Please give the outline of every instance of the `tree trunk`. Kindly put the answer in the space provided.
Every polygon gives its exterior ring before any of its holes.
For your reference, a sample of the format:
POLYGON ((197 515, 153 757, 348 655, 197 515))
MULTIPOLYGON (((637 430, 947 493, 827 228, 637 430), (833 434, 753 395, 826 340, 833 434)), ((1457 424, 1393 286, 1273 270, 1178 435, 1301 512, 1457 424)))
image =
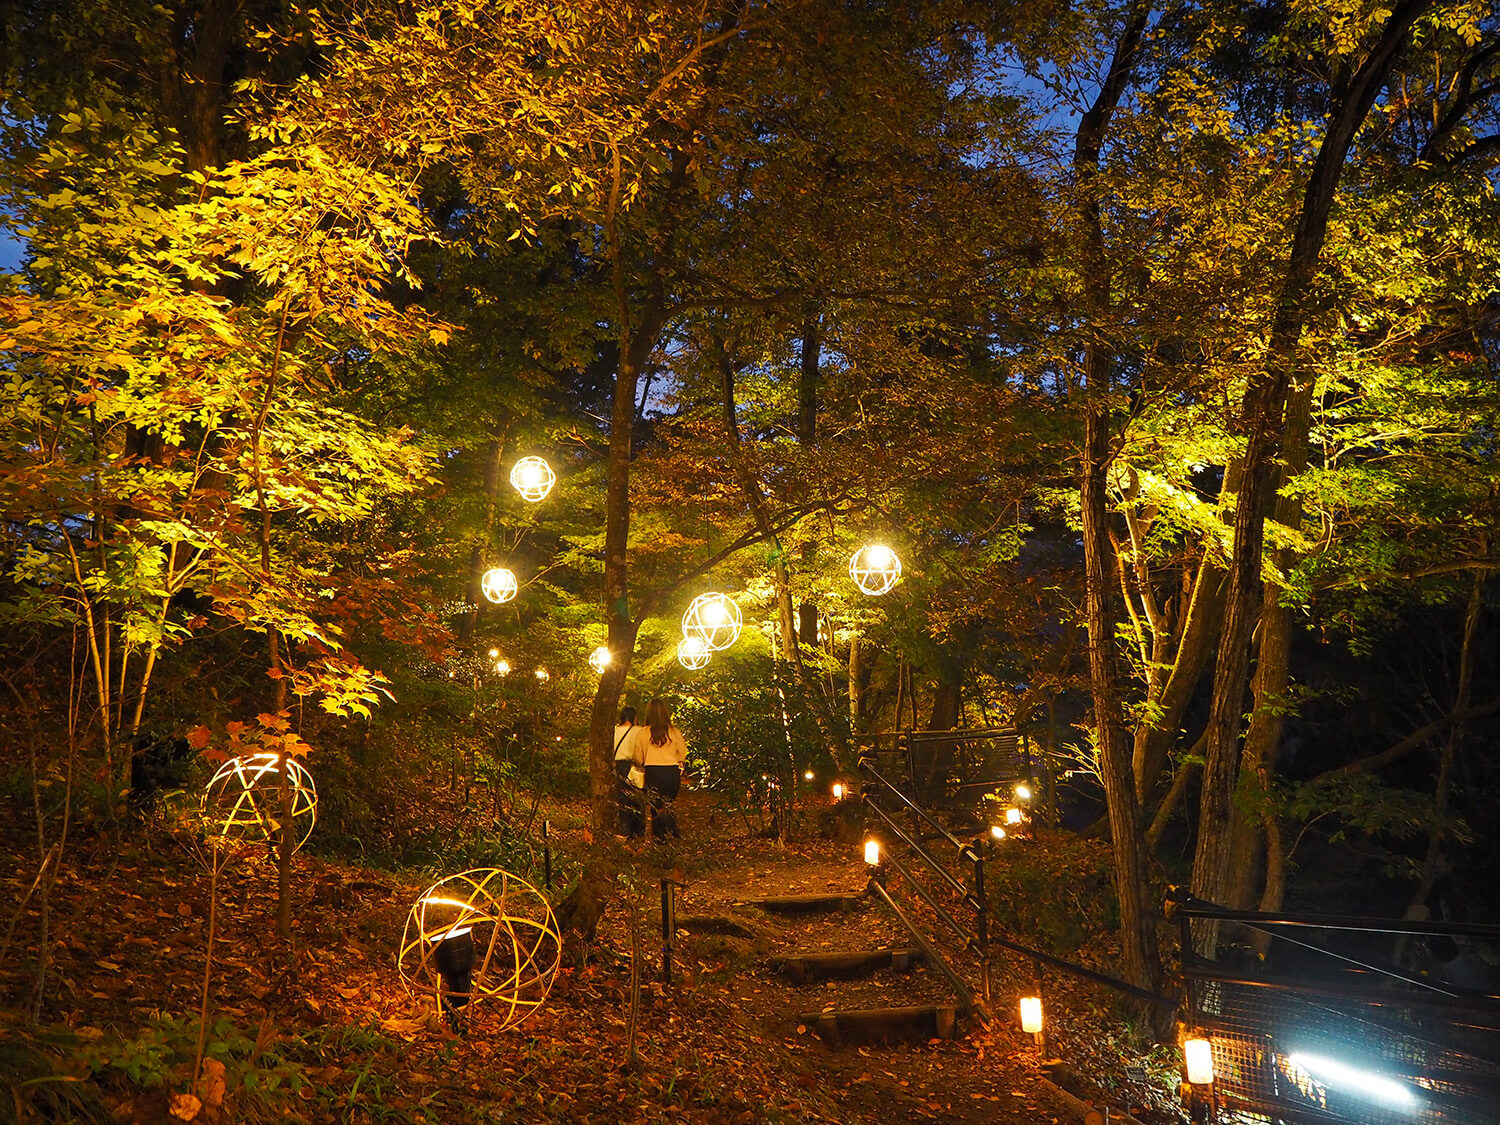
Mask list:
POLYGON ((820 374, 821 335, 819 315, 815 309, 809 311, 803 325, 798 386, 798 409, 796 433, 798 444, 810 447, 816 440, 817 390, 820 374))
MULTIPOLYGON (((1089 643, 1090 684, 1112 843, 1114 883, 1119 906, 1124 976, 1138 987, 1155 988, 1159 975, 1153 914, 1149 904, 1149 883, 1131 753, 1121 721, 1115 633, 1108 602, 1110 583, 1107 473, 1112 458, 1107 396, 1111 379, 1111 363, 1095 331, 1085 348, 1085 429, 1080 486, 1086 588, 1085 609, 1089 643)), ((1133 5, 1116 45, 1107 75, 1094 102, 1079 122, 1072 165, 1082 193, 1082 273, 1089 318, 1096 321, 1107 314, 1110 302, 1110 282, 1095 180, 1107 124, 1125 89, 1148 17, 1147 5, 1133 5)))
MULTIPOLYGON (((1306 317, 1306 303, 1318 273, 1330 210, 1352 142, 1398 55, 1413 24, 1430 5, 1430 0, 1407 0, 1390 15, 1377 44, 1345 87, 1336 90, 1325 134, 1308 181, 1269 338, 1266 363, 1253 372, 1243 400, 1241 424, 1247 438, 1241 487, 1236 505, 1223 625, 1215 662, 1213 695, 1208 723, 1197 844, 1193 863, 1192 892, 1199 898, 1220 903, 1225 898, 1230 880, 1232 807, 1237 777, 1240 726, 1248 685, 1250 639, 1261 600, 1261 573, 1265 520, 1274 492, 1284 410, 1298 343, 1306 317)), ((1203 955, 1212 956, 1217 943, 1217 926, 1202 925, 1195 939, 1203 955)))

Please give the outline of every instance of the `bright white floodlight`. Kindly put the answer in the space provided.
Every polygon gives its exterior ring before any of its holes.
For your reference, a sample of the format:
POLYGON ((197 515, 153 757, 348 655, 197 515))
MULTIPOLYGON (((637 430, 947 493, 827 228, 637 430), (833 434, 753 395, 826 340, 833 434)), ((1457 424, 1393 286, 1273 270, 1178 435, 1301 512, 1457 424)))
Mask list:
POLYGON ((516 597, 518 590, 518 582, 514 573, 507 568, 495 567, 488 570, 481 576, 481 591, 488 601, 498 604, 508 602, 516 597))
POLYGON ((520 460, 514 465, 510 475, 510 482, 525 500, 532 503, 540 502, 549 494, 556 480, 556 475, 549 465, 542 457, 528 456, 520 460))
POLYGON ((900 580, 902 569, 900 560, 890 548, 880 544, 871 544, 861 548, 852 556, 849 567, 850 577, 863 593, 875 596, 882 595, 890 591, 900 580))
POLYGON ((1414 1108, 1417 1100, 1414 1091, 1405 1084, 1372 1072, 1359 1069, 1326 1057, 1296 1052, 1286 1057, 1287 1065, 1302 1071, 1320 1084, 1338 1088, 1342 1094, 1405 1109, 1414 1108))
POLYGON ((709 650, 723 650, 734 644, 741 632, 742 616, 740 609, 733 599, 722 593, 712 592, 695 597, 685 612, 682 621, 682 630, 685 638, 697 637, 709 650))

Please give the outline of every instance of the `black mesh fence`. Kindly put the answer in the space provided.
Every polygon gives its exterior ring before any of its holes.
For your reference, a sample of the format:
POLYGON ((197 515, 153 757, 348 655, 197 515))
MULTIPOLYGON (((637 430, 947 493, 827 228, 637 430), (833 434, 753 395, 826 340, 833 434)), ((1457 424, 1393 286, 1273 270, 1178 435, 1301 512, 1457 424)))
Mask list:
POLYGON ((1500 1000, 1446 989, 1426 989, 1374 972, 1330 972, 1318 981, 1253 980, 1220 971, 1208 962, 1189 967, 1187 1018, 1212 1044, 1219 1122, 1354 1123, 1366 1125, 1500 1125, 1500 1000))

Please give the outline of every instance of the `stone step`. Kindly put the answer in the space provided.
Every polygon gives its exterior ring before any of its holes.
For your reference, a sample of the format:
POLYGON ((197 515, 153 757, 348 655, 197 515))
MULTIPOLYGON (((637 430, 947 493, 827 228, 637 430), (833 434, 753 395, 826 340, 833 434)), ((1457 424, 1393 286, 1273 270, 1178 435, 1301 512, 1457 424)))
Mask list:
POLYGON ((836 1046, 847 1041, 899 1038, 953 1038, 960 1010, 957 1005, 947 1004, 853 1010, 832 1009, 798 1015, 799 1022, 815 1031, 826 1042, 836 1046))
POLYGON ((846 979, 868 975, 886 968, 903 971, 925 956, 920 948, 902 948, 839 952, 795 953, 771 959, 771 964, 792 981, 800 984, 809 979, 846 979))
POLYGON ((864 892, 856 893, 817 894, 782 896, 771 896, 745 900, 746 904, 758 907, 769 912, 787 914, 844 911, 855 910, 865 902, 864 892))

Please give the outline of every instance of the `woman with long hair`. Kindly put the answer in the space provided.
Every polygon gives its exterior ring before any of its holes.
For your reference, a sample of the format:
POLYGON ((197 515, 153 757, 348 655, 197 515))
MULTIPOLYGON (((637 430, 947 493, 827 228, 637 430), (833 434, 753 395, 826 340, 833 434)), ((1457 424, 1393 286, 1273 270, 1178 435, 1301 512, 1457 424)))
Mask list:
POLYGON ((646 790, 653 836, 657 841, 669 836, 681 838, 672 804, 679 794, 687 749, 682 733, 671 721, 670 706, 665 699, 656 696, 648 702, 644 724, 636 727, 631 736, 633 761, 644 767, 646 790))

